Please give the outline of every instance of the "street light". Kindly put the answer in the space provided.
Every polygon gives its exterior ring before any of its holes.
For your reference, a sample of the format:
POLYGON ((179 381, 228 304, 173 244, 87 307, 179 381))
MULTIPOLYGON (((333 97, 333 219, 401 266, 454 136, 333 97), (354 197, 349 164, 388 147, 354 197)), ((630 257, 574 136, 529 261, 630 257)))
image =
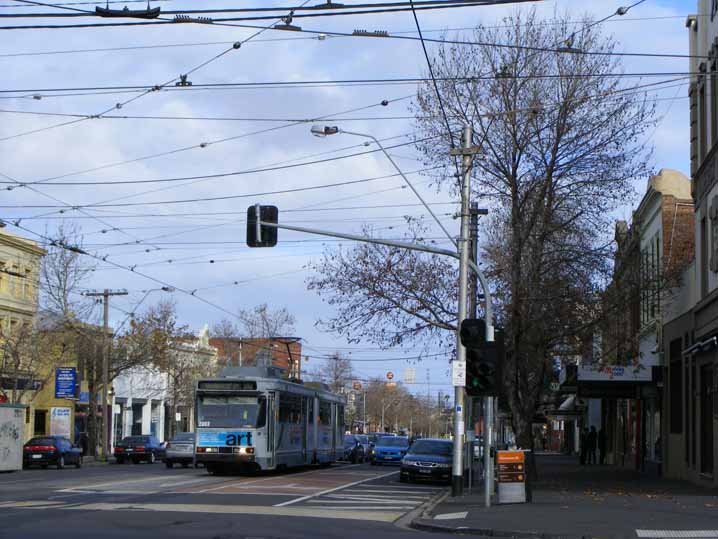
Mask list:
MULTIPOLYGON (((423 198, 396 163, 377 138, 372 135, 368 134, 348 131, 341 129, 337 126, 324 126, 315 124, 311 128, 311 133, 315 136, 320 137, 324 137, 340 133, 371 139, 380 149, 406 183, 411 189, 454 246, 458 247, 455 240, 431 209, 428 204, 423 198)), ((385 100, 381 105, 388 104, 385 100)))

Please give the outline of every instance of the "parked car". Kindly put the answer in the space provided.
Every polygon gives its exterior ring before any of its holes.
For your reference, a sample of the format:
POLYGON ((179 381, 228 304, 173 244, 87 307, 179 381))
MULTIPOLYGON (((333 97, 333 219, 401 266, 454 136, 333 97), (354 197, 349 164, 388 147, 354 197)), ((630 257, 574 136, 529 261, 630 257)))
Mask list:
POLYGON ((23 467, 26 468, 36 464, 46 469, 49 465, 53 465, 60 469, 64 469, 65 465, 74 464, 76 468, 82 467, 82 450, 78 447, 72 444, 69 439, 58 436, 44 436, 30 439, 23 447, 23 467))
POLYGON ((114 454, 117 464, 122 464, 126 461, 130 461, 136 464, 142 461, 153 463, 162 458, 164 452, 159 441, 155 436, 149 435, 141 435, 139 436, 129 436, 122 439, 114 448, 114 454))
POLYGON ((360 440, 354 435, 344 435, 344 454, 343 456, 344 460, 350 461, 354 463, 364 462, 366 456, 364 448, 360 440))
POLYGON ((190 432, 184 433, 177 433, 171 440, 166 443, 164 461, 167 468, 172 468, 176 462, 184 467, 187 467, 194 462, 195 433, 190 432))
POLYGON ((370 457, 372 465, 385 464, 399 464, 402 458, 407 452, 409 445, 408 437, 394 436, 383 436, 378 438, 373 449, 371 450, 370 457))
POLYGON ((401 461, 400 482, 407 482, 419 479, 425 479, 446 481, 451 482, 452 467, 453 441, 441 439, 420 439, 413 444, 401 461))

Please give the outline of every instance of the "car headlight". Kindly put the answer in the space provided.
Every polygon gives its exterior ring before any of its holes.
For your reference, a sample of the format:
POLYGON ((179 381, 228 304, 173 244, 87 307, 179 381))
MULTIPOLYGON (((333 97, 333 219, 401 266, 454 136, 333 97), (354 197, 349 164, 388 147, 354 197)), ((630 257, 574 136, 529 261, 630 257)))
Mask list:
POLYGON ((444 463, 437 463, 436 467, 446 469, 452 467, 452 464, 444 463))
POLYGON ((416 466, 418 465, 418 461, 413 460, 404 458, 406 459, 403 459, 402 463, 408 466, 416 466))

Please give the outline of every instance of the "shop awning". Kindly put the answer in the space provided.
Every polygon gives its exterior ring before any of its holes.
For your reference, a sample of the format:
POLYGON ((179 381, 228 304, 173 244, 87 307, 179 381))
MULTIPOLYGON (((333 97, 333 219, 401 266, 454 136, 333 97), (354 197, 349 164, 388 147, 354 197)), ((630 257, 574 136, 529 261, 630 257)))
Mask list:
POLYGON ((586 366, 568 365, 560 372, 560 392, 565 393, 572 393, 583 398, 636 398, 640 396, 642 388, 658 385, 662 380, 662 368, 655 366, 586 366))

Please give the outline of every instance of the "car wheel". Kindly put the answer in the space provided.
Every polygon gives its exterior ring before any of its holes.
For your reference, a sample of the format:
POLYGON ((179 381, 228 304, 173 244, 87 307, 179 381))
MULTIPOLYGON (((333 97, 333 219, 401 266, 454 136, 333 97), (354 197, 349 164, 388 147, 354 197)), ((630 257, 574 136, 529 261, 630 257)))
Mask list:
POLYGON ((194 468, 199 468, 200 464, 199 462, 195 462, 194 464, 194 468))
POLYGON ((62 455, 58 458, 56 466, 58 470, 64 469, 65 465, 64 456, 62 455))
POLYGON ((165 460, 165 464, 168 469, 172 469, 173 467, 173 462, 170 460, 165 460))
POLYGON ((79 469, 80 468, 82 467, 82 455, 78 456, 77 463, 76 461, 75 467, 79 469))

